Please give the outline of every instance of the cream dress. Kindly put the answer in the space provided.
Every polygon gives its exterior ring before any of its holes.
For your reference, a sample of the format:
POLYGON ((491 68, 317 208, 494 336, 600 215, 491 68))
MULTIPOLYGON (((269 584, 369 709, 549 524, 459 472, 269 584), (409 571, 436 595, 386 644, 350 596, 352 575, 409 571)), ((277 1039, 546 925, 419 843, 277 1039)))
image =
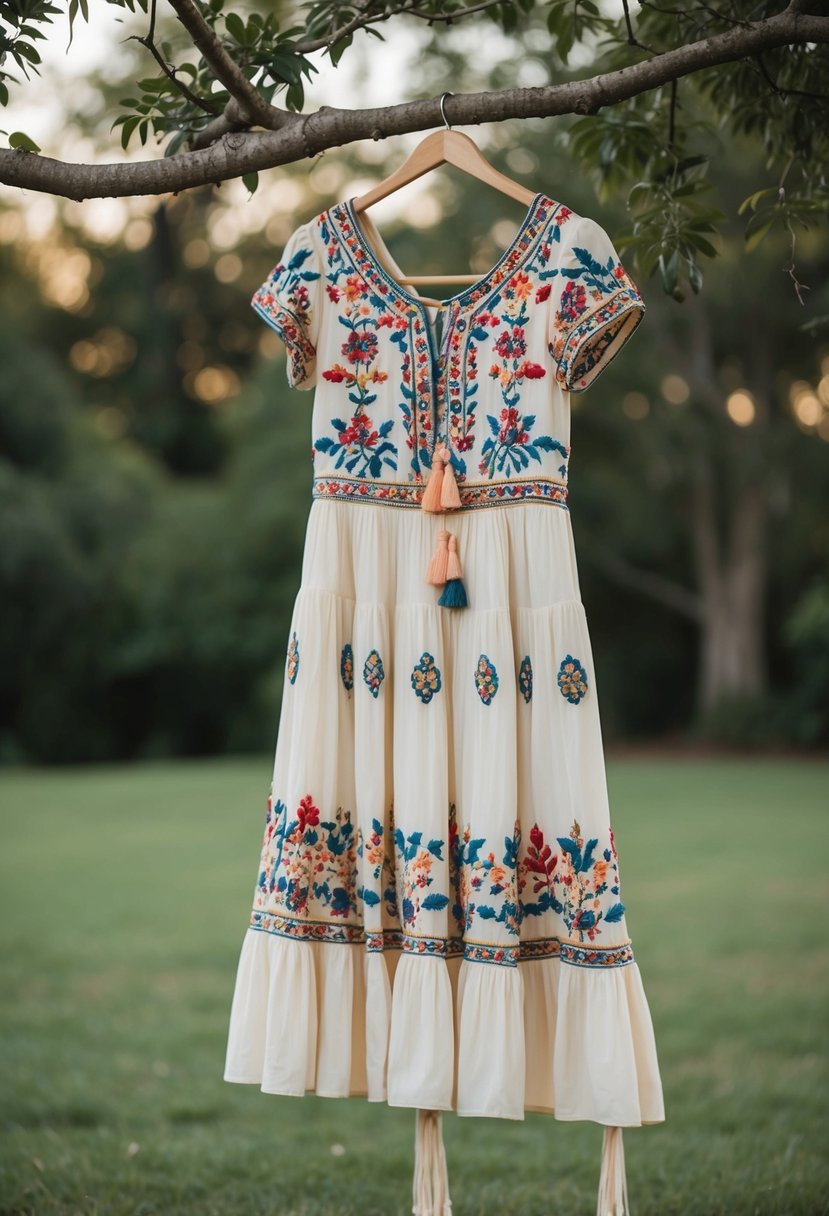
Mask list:
POLYGON ((252 304, 288 346, 290 384, 315 391, 311 414, 313 492, 299 589, 287 642, 284 693, 262 844, 232 1002, 224 1079, 278 1094, 360 1095, 392 1105, 520 1120, 529 1109, 617 1127, 660 1122, 665 1116, 651 1017, 625 919, 619 855, 610 820, 594 665, 579 585, 568 506, 569 394, 589 386, 639 325, 645 306, 605 232, 594 222, 539 193, 509 247, 488 275, 450 299, 439 328, 436 311, 393 281, 401 273, 373 226, 346 200, 298 227, 252 304))

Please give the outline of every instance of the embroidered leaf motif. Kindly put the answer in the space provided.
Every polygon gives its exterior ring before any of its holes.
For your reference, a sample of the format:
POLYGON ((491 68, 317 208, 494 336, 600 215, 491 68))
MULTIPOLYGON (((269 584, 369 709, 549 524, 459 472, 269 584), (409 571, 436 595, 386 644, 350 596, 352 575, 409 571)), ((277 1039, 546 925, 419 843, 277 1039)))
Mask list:
POLYGON ((421 909, 437 911, 441 910, 447 906, 449 902, 448 897, 442 893, 434 892, 426 896, 421 903, 421 909))

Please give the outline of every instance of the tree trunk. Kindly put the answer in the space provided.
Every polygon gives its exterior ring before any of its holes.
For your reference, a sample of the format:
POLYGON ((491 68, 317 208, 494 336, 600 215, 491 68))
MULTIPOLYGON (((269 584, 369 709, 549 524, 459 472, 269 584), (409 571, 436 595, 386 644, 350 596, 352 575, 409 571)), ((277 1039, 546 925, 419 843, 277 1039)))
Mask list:
POLYGON ((699 713, 707 713, 725 698, 763 695, 768 687, 765 635, 765 592, 767 576, 767 559, 765 541, 767 518, 766 496, 762 486, 751 485, 738 490, 729 514, 726 539, 720 544, 714 507, 716 488, 709 463, 701 463, 693 514, 693 532, 698 585, 702 603, 699 675, 697 705, 699 713))

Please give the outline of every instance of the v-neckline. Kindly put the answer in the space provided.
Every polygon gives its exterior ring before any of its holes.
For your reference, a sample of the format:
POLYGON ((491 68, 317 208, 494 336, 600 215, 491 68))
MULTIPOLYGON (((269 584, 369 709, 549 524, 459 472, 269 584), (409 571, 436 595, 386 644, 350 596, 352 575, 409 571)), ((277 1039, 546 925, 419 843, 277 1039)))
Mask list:
MULTIPOLYGON (((554 211, 561 205, 538 191, 534 196, 517 231, 495 264, 480 278, 459 292, 445 298, 442 303, 447 313, 455 308, 460 311, 469 303, 476 303, 501 281, 503 267, 514 258, 516 263, 509 270, 514 271, 523 259, 521 244, 526 239, 528 249, 532 244, 536 219, 540 211, 544 222, 548 217, 546 213, 547 206, 554 211)), ((393 291, 404 304, 422 309, 430 307, 420 295, 407 289, 395 279, 390 271, 403 274, 387 247, 382 235, 370 219, 366 225, 373 235, 376 245, 369 240, 354 207, 354 198, 347 198, 339 207, 330 209, 336 214, 340 209, 347 217, 353 237, 357 242, 364 262, 377 280, 393 291)))

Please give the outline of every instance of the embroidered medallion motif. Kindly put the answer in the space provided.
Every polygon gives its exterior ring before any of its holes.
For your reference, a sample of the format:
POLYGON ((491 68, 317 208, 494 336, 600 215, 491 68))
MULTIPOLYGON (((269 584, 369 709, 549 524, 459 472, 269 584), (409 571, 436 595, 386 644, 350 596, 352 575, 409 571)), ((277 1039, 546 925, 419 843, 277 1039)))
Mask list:
POLYGON ((530 702, 532 698, 533 684, 533 671, 530 658, 527 654, 522 660, 519 667, 518 678, 519 689, 526 703, 530 702))
POLYGON ((433 697, 442 688, 441 673, 435 663, 434 657, 428 652, 424 652, 412 671, 411 678, 411 684, 417 696, 425 703, 429 703, 433 697))
POLYGON ((579 660, 568 654, 561 663, 557 677, 558 685, 562 694, 569 702, 576 704, 585 696, 588 690, 588 683, 586 670, 579 660))
POLYGON ((377 699, 385 673, 383 663, 380 654, 376 649, 372 649, 366 658, 363 669, 363 679, 373 697, 377 699))
POLYGON ((294 631, 290 640, 287 655, 287 676, 291 685, 295 684, 298 672, 300 659, 299 645, 296 631, 294 631))
POLYGON ((484 705, 489 706, 497 691, 499 684, 498 674, 495 665, 487 655, 482 653, 479 658, 475 673, 475 683, 480 699, 484 705))
POLYGON ((342 649, 340 663, 340 675, 344 687, 349 693, 353 688, 353 674, 354 670, 353 661, 353 649, 350 643, 346 643, 342 649))

